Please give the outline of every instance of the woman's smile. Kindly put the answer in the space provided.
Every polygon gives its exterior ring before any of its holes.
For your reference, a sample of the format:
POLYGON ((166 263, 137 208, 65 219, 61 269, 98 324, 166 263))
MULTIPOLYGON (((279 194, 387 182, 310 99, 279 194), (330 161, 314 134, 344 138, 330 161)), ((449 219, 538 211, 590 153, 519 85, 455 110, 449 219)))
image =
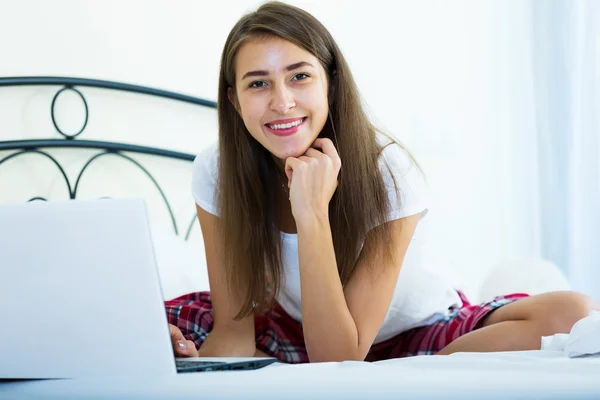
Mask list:
POLYGON ((290 136, 294 134, 299 131, 306 121, 308 117, 301 117, 299 118, 292 118, 280 120, 273 121, 265 124, 266 129, 271 133, 277 136, 290 136))

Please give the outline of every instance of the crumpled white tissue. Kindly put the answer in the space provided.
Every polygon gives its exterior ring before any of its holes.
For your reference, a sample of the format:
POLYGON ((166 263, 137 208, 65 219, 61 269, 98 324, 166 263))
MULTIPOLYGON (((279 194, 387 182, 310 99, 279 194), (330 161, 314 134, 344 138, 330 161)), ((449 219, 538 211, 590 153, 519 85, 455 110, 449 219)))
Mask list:
POLYGON ((570 335, 561 333, 560 334, 556 334, 552 336, 546 336, 542 337, 542 342, 541 349, 544 350, 560 351, 564 351, 565 346, 570 335))
POLYGON ((548 336, 542 337, 541 349, 546 350, 563 351, 566 357, 572 357, 591 356, 596 355, 600 356, 600 312, 595 311, 591 311, 588 317, 583 318, 576 323, 569 334, 556 334, 552 336, 548 336))

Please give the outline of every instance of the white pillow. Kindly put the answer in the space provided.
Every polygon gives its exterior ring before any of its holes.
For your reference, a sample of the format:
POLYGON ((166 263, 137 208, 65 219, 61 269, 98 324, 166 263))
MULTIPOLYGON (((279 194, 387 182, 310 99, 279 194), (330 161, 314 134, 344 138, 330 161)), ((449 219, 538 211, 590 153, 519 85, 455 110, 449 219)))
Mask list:
POLYGON ((197 236, 187 242, 172 231, 161 229, 151 228, 154 249, 163 296, 166 301, 188 293, 209 290, 209 284, 204 247, 202 238, 197 236))
POLYGON ((571 285, 563 272, 554 264, 546 260, 533 258, 534 259, 523 259, 506 262, 496 265, 481 282, 479 293, 480 301, 488 301, 495 297, 495 296, 522 292, 532 295, 554 291, 571 290, 571 285))

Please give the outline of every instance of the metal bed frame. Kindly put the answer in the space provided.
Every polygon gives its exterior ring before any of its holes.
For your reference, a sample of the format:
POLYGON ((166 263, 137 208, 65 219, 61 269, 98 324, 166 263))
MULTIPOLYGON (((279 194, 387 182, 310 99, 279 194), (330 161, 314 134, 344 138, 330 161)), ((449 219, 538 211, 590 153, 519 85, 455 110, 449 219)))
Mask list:
MULTIPOLYGON (((146 176, 150 179, 160 194, 169 213, 175 234, 179 236, 179 231, 173 211, 165 193, 155 178, 141 163, 128 154, 141 154, 161 157, 171 159, 192 162, 196 155, 158 148, 114 142, 79 139, 87 125, 89 113, 88 104, 84 95, 77 87, 89 87, 128 92, 145 95, 154 96, 209 108, 216 109, 216 103, 205 99, 154 88, 111 81, 68 77, 0 77, 0 87, 39 86, 59 86, 60 88, 53 97, 50 108, 50 113, 54 127, 62 138, 55 138, 32 140, 18 140, 0 141, 0 166, 12 159, 28 154, 33 154, 45 157, 55 165, 64 179, 68 193, 70 199, 76 199, 79 184, 87 168, 97 159, 107 155, 114 155, 129 161, 143 171, 146 176), (79 131, 73 134, 67 134, 60 129, 55 119, 55 104, 58 97, 65 91, 71 91, 77 94, 82 101, 85 109, 85 119, 83 125, 79 131), (98 153, 89 158, 77 175, 74 185, 70 180, 60 162, 45 150, 53 148, 86 149, 100 150, 98 153), (2 153, 11 151, 8 155, 1 157, 2 153)), ((185 239, 188 239, 196 218, 194 214, 186 232, 185 239)), ((40 200, 47 201, 42 196, 30 198, 30 201, 40 200)))

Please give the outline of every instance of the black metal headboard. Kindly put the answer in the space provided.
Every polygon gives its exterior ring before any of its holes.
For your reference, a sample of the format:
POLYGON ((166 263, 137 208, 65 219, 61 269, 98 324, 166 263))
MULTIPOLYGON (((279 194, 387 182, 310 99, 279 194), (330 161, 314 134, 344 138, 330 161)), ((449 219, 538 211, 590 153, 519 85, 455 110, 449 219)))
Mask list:
MULTIPOLYGON (((78 78, 62 77, 0 77, 0 87, 31 86, 60 86, 52 100, 50 107, 50 113, 54 127, 62 137, 57 139, 44 139, 0 141, 0 166, 10 160, 26 154, 36 154, 47 158, 55 165, 64 179, 70 199, 76 199, 80 182, 87 168, 96 160, 107 155, 114 155, 124 159, 141 169, 152 182, 160 194, 170 215, 175 233, 179 236, 179 231, 172 208, 161 186, 150 172, 142 164, 126 153, 135 153, 191 162, 195 159, 195 155, 160 148, 114 142, 93 140, 85 140, 79 138, 86 129, 89 113, 88 104, 84 95, 77 87, 90 87, 135 93, 168 99, 209 108, 216 109, 216 103, 205 99, 153 88, 110 81, 78 78), (60 129, 55 118, 55 104, 58 97, 65 91, 71 91, 77 94, 83 102, 85 113, 84 124, 78 132, 71 134, 67 134, 60 129), (74 183, 70 181, 61 163, 45 150, 53 148, 90 149, 101 150, 87 160, 77 175, 74 183), (10 151, 8 155, 3 154, 10 151)), ((187 228, 185 239, 188 238, 196 218, 195 214, 187 228)), ((40 195, 29 200, 47 200, 40 195)))

